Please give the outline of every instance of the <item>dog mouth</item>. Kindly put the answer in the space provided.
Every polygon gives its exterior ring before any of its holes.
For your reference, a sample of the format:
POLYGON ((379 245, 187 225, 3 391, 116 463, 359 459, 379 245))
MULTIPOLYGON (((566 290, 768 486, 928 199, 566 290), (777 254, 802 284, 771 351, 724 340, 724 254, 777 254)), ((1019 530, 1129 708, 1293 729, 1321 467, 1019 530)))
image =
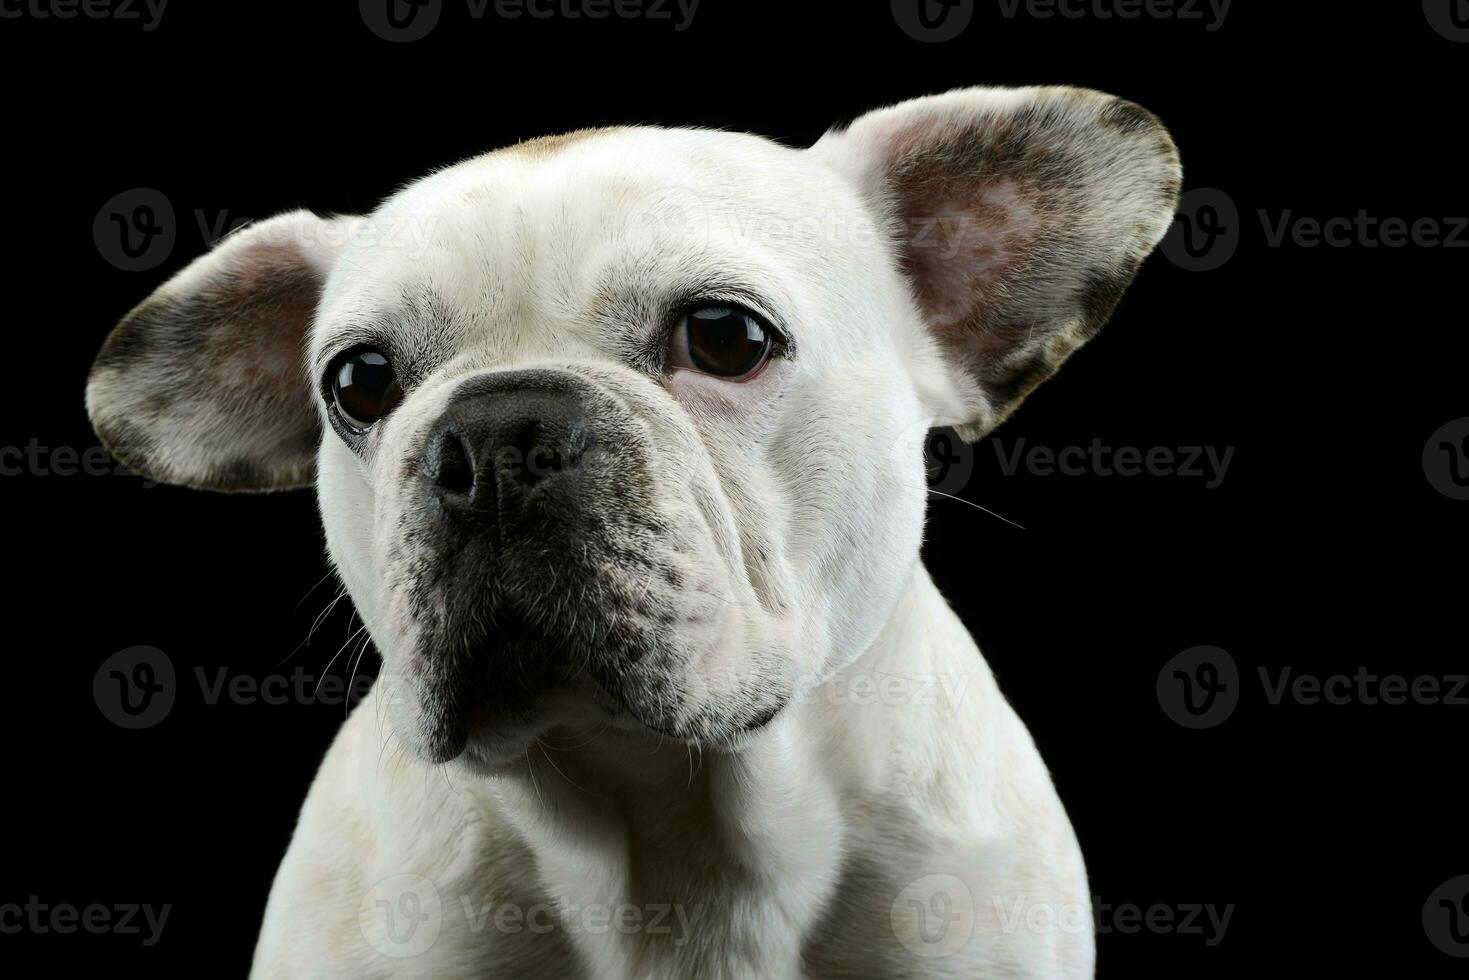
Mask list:
POLYGON ((737 708, 721 701, 693 696, 676 670, 637 670, 640 664, 668 659, 648 649, 633 657, 609 658, 544 630, 521 616, 497 616, 495 628, 477 639, 425 656, 422 650, 409 661, 420 665, 412 679, 410 711, 395 724, 407 745, 426 761, 440 765, 463 758, 480 769, 493 772, 517 761, 542 736, 552 730, 637 733, 707 747, 732 744, 767 727, 786 707, 790 700, 773 685, 762 698, 747 700, 737 708))
POLYGON ((578 656, 570 647, 554 642, 547 634, 533 628, 523 617, 498 615, 493 628, 478 636, 459 636, 427 645, 413 655, 412 699, 417 707, 412 742, 428 760, 440 764, 460 757, 472 742, 499 745, 521 742, 537 730, 549 704, 558 704, 583 685, 575 665, 578 656))
POLYGON ((582 524, 583 535, 572 534, 564 523, 546 522, 536 536, 502 541, 479 537, 452 548, 435 548, 423 557, 405 592, 412 638, 400 658, 412 676, 414 742, 427 759, 442 763, 489 744, 495 757, 519 751, 547 726, 568 722, 607 722, 677 736, 680 724, 674 714, 685 695, 679 677, 705 639, 703 624, 719 620, 679 586, 681 578, 652 557, 664 531, 648 520, 643 540, 582 524))
POLYGON ((403 718, 407 743, 427 761, 444 764, 468 753, 479 762, 501 765, 522 754, 534 739, 553 726, 587 727, 597 725, 654 732, 670 737, 681 738, 676 719, 661 716, 652 706, 678 701, 662 671, 640 673, 637 666, 667 661, 666 653, 655 652, 656 639, 633 637, 584 605, 574 608, 567 602, 563 613, 576 627, 510 606, 485 607, 465 626, 423 639, 404 659, 410 676, 403 718))

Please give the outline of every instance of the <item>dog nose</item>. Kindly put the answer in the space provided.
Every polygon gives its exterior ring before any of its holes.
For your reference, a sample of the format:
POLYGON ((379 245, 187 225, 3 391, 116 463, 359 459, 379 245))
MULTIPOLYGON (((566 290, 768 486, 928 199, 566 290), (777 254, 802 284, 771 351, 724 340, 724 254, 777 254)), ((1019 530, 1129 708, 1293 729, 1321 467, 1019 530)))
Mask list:
POLYGON ((423 476, 452 519, 497 526, 501 530, 538 501, 553 507, 575 492, 585 455, 592 442, 584 405, 575 390, 544 371, 504 372, 466 388, 454 398, 428 437, 422 466, 423 476))

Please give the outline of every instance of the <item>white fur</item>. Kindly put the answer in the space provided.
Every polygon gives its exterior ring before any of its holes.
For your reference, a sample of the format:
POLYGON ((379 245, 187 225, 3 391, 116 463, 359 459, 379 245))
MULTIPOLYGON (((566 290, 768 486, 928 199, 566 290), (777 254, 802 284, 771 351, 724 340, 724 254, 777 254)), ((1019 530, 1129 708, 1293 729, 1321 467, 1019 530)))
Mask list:
POLYGON ((914 567, 905 594, 878 639, 824 687, 850 692, 853 677, 937 678, 932 703, 826 703, 820 698, 786 714, 742 751, 696 752, 658 739, 617 736, 551 758, 533 751, 519 774, 484 780, 462 771, 430 772, 398 751, 371 698, 353 713, 323 764, 272 892, 254 966, 259 977, 562 977, 565 960, 548 954, 565 944, 588 976, 602 978, 780 977, 1083 978, 1093 972, 1089 891, 1079 847, 1032 739, 999 692, 977 649, 920 566, 914 567), (378 883, 402 874, 430 880, 439 898, 440 932, 432 947, 416 957, 392 960, 364 936, 357 909, 378 883), (682 904, 690 924, 685 944, 673 912, 666 944, 638 934, 595 933, 578 912, 579 934, 497 931, 493 910, 508 906, 530 911, 540 901, 575 908, 682 904), (945 949, 916 937, 920 913, 899 897, 908 885, 944 887, 950 875, 962 882, 968 894, 949 889, 960 919, 949 928, 970 939, 950 955, 929 957, 913 952, 945 949), (825 969, 805 973, 800 951, 829 909, 843 921, 811 954, 825 969), (872 874, 843 887, 842 866, 857 854, 872 874), (1055 924, 1034 928, 1036 908, 1055 916, 1055 924), (941 691, 963 691, 952 703, 941 691))
MULTIPOLYGON (((519 951, 510 970, 494 925, 475 935, 470 909, 545 901, 568 907, 703 906, 693 937, 680 946, 639 934, 537 936, 541 944, 568 943, 589 975, 609 978, 802 977, 802 947, 836 901, 862 930, 838 930, 816 956, 859 976, 1090 976, 1090 932, 1004 932, 996 912, 1020 900, 1061 908, 1087 904, 1086 878, 1072 832, 1027 733, 996 690, 977 651, 916 561, 924 502, 919 441, 941 406, 921 405, 918 390, 947 390, 872 219, 845 183, 803 154, 739 135, 635 130, 590 138, 547 159, 499 153, 434 176, 387 204, 380 213, 430 235, 413 263, 377 251, 350 258, 328 286, 316 336, 425 274, 458 308, 474 310, 479 334, 461 357, 467 365, 528 365, 600 355, 579 333, 585 290, 604 273, 653 282, 691 264, 741 268, 787 298, 801 329, 799 358, 740 390, 696 376, 677 379, 672 393, 698 421, 708 450, 756 489, 732 523, 782 529, 770 588, 788 595, 797 675, 972 678, 958 704, 838 707, 816 699, 789 711, 740 750, 691 750, 650 735, 603 735, 574 753, 527 752, 526 763, 495 779, 462 771, 431 773, 403 760, 373 701, 356 710, 327 759, 273 893, 255 964, 260 976, 538 976, 519 951), (365 939, 357 918, 359 901, 381 878, 412 873, 433 881, 445 908, 441 937, 423 955, 394 963, 365 939), (891 910, 903 887, 936 875, 956 875, 972 893, 973 937, 956 955, 923 960, 894 937, 891 910), (676 187, 704 247, 658 252, 660 194, 676 187), (835 218, 838 243, 804 241, 790 217, 835 218), (845 861, 862 852, 884 881, 841 886, 845 861), (751 422, 768 433, 762 458, 751 458, 751 422), (779 385, 792 405, 762 416, 779 385), (808 388, 778 374, 789 367, 809 376, 808 388), (714 173, 681 173, 691 156, 714 173), (509 867, 485 865, 513 846, 509 867)), ((390 666, 396 653, 392 626, 380 621, 371 545, 360 515, 372 512, 372 476, 330 435, 318 463, 330 549, 390 666)), ((423 393, 401 407, 428 423, 441 405, 423 393)), ((565 737, 572 744, 595 737, 594 728, 565 737)))
MULTIPOLYGON (((1075 837, 1029 734, 1000 694, 979 652, 918 561, 927 498, 920 444, 936 420, 982 434, 1029 389, 1008 381, 998 357, 1055 365, 1099 325, 1078 284, 1130 272, 1161 235, 1178 166, 1165 137, 1099 121, 1115 101, 1091 92, 970 90, 880 111, 803 152, 743 134, 643 128, 585 133, 488 154, 413 183, 366 218, 320 220, 298 215, 256 228, 278 261, 284 234, 326 279, 305 344, 311 385, 343 345, 387 331, 396 349, 423 352, 428 368, 357 453, 326 427, 314 469, 330 555, 385 662, 381 678, 338 735, 312 788, 273 888, 254 960, 254 977, 779 978, 1085 978, 1094 971, 1087 879, 1075 837), (672 739, 564 696, 536 724, 473 740, 465 756, 437 768, 418 761, 420 731, 438 708, 413 687, 421 626, 405 597, 404 472, 463 380, 516 368, 557 368, 613 390, 655 448, 648 506, 685 535, 676 554, 699 616, 689 618, 670 717, 679 725, 777 690, 790 702, 764 729, 729 739, 672 739), (1079 175, 1055 207, 1024 196, 1013 172, 970 195, 1011 224, 962 230, 954 240, 988 258, 939 278, 1024 307, 980 311, 999 328, 957 352, 973 302, 947 296, 925 315, 904 272, 884 154, 1006 122, 1038 101, 1062 109, 1047 160, 1068 159, 1079 175), (627 364, 643 325, 635 313, 692 283, 741 283, 792 336, 795 351, 746 384, 678 371, 656 378, 627 364), (1029 271, 1014 261, 1046 241, 1064 241, 1060 263, 1029 271), (1014 321, 1031 324, 1021 353, 996 348, 1014 321), (1061 215, 1069 238, 1041 225, 1061 215)), ((159 428, 216 431, 239 413, 194 414, 191 388, 151 427, 116 407, 151 404, 139 391, 171 348, 146 345, 151 306, 143 306, 88 389, 91 413, 162 459, 171 478, 213 487, 259 473, 281 485, 303 465, 225 466, 174 440, 150 441, 159 428)), ((173 334, 193 322, 189 297, 210 279, 210 256, 168 287, 173 334)), ((242 263, 259 241, 248 232, 221 252, 242 263)), ((232 325, 214 346, 239 356, 232 325)), ((962 194, 943 219, 964 218, 962 194)))

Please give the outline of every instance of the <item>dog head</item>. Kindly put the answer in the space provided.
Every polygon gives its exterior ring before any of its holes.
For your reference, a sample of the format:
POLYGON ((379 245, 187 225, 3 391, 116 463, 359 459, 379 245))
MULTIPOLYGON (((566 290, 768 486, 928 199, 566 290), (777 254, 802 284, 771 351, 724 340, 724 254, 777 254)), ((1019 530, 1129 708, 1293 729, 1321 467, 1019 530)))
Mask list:
POLYGON ((1178 156, 1158 120, 1135 106, 1094 92, 1053 89, 959 91, 875 112, 799 151, 745 134, 648 128, 602 130, 540 140, 470 160, 415 182, 365 218, 284 214, 231 235, 132 311, 105 342, 90 376, 87 405, 102 441, 129 466, 162 481, 215 490, 279 490, 316 483, 331 556, 384 659, 396 734, 424 758, 506 762, 546 727, 593 717, 700 742, 728 742, 769 722, 800 690, 869 646, 905 589, 918 558, 925 504, 922 440, 936 419, 981 438, 1100 327, 1172 218, 1179 186, 1178 156))

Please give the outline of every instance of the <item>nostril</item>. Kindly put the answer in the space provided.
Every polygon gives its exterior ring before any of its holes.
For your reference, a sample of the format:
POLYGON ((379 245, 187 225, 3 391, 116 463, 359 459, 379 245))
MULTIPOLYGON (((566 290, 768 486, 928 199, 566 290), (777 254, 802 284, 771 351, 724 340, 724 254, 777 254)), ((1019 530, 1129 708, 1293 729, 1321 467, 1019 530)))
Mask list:
POLYGON ((470 494, 474 485, 474 472, 468 455, 461 440, 452 432, 444 432, 438 450, 438 463, 435 483, 440 488, 450 493, 470 494))

